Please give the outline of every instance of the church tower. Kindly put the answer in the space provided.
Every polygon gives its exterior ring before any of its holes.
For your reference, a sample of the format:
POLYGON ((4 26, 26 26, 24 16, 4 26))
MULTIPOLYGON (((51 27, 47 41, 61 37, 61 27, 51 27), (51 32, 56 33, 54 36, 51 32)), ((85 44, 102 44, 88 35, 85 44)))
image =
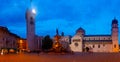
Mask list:
POLYGON ((115 17, 112 21, 112 30, 111 37, 112 35, 112 40, 113 46, 112 44, 113 50, 113 52, 118 52, 119 50, 118 35, 118 21, 115 17))
POLYGON ((79 27, 76 31, 76 35, 71 38, 71 42, 70 47, 73 52, 83 52, 83 44, 84 46, 83 42, 83 38, 85 34, 85 30, 84 29, 80 27, 80 29, 79 27))
POLYGON ((84 29, 80 27, 81 28, 79 28, 76 30, 76 34, 81 36, 82 38, 85 34, 85 30, 84 29))
POLYGON ((35 11, 36 10, 32 9, 31 4, 30 7, 27 9, 26 14, 26 20, 27 32, 27 36, 28 48, 30 51, 34 51, 35 49, 35 11))

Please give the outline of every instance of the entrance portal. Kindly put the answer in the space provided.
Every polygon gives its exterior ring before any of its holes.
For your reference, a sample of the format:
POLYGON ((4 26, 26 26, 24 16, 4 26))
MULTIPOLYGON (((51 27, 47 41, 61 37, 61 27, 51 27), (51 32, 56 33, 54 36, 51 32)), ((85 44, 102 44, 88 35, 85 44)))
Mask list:
POLYGON ((86 47, 85 50, 87 52, 89 52, 90 48, 89 50, 89 47, 86 47))

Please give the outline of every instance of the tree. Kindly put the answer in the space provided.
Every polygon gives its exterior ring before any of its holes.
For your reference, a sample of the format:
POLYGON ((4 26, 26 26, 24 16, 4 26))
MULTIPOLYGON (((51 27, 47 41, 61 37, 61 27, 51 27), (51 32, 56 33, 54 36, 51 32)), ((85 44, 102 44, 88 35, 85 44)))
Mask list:
POLYGON ((47 35, 43 38, 42 43, 42 49, 43 51, 48 50, 52 48, 53 43, 52 38, 51 40, 49 35, 47 35))

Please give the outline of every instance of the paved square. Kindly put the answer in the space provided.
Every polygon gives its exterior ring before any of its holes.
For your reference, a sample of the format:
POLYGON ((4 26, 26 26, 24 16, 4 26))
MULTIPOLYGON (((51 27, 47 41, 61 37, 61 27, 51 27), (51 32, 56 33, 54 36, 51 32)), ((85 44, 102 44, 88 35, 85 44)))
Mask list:
POLYGON ((120 62, 120 53, 76 53, 72 55, 72 54, 63 55, 59 54, 38 54, 40 55, 36 54, 14 54, 4 55, 0 55, 0 62, 120 62))

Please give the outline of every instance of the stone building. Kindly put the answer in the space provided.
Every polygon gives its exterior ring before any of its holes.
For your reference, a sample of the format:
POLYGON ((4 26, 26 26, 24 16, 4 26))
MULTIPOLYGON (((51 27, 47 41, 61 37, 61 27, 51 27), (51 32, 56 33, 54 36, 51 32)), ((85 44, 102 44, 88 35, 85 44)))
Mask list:
POLYGON ((100 35, 87 35, 85 34, 85 30, 82 28, 81 27, 76 30, 76 34, 72 37, 70 46, 72 51, 75 52, 118 52, 119 50, 118 35, 118 20, 114 18, 112 21, 111 28, 111 34, 104 35, 106 34, 100 35))
POLYGON ((35 37, 35 41, 36 49, 37 51, 41 51, 42 49, 42 44, 43 36, 40 36, 36 35, 35 37))
POLYGON ((17 47, 20 52, 25 51, 29 50, 28 49, 28 43, 26 39, 20 38, 20 39, 17 43, 18 47, 17 47))
POLYGON ((62 43, 62 47, 66 49, 68 52, 70 50, 69 46, 71 39, 71 37, 69 36, 61 36, 60 40, 59 41, 61 45, 62 43))
POLYGON ((11 33, 8 29, 8 28, 1 26, 0 27, 0 50, 3 48, 17 48, 18 46, 17 42, 20 40, 20 37, 15 34, 11 33))
POLYGON ((56 34, 53 39, 53 46, 56 50, 56 46, 58 49, 58 45, 60 49, 61 47, 61 52, 64 51, 69 51, 70 50, 69 45, 71 42, 71 36, 64 36, 64 32, 60 33, 62 34, 60 36, 57 28, 56 30, 56 34))

